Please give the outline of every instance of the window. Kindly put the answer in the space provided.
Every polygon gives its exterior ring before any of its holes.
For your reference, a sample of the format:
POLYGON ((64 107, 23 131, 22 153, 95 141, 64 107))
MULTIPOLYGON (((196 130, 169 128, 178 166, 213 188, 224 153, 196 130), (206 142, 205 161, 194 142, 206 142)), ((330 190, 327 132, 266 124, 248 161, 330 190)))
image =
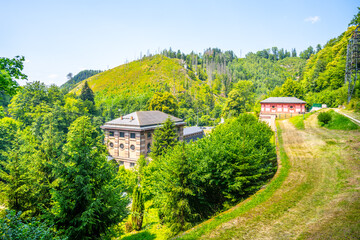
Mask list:
POLYGON ((290 106, 290 109, 293 109, 293 106, 290 106))
POLYGON ((135 150, 135 146, 133 145, 131 145, 130 148, 131 150, 135 150))
POLYGON ((124 165, 124 162, 123 161, 119 161, 119 165, 122 166, 124 165))
POLYGON ((147 134, 147 138, 151 138, 151 134, 152 136, 151 132, 148 132, 147 134))
POLYGON ((124 138, 124 134, 125 136, 124 132, 121 132, 119 133, 121 138, 124 138))
POLYGON ((124 144, 121 143, 120 146, 121 149, 124 149, 124 144))
POLYGON ((109 144, 112 149, 114 146, 114 145, 111 141, 110 144, 109 144))
POLYGON ((109 136, 112 137, 114 136, 114 131, 109 131, 109 136))
POLYGON ((135 163, 130 163, 130 167, 134 167, 135 165, 135 163))
POLYGON ((135 133, 130 133, 130 138, 135 138, 135 133))
POLYGON ((150 153, 151 149, 151 143, 148 143, 147 146, 147 153, 150 153))
POLYGON ((272 108, 275 108, 275 106, 272 106, 272 108))

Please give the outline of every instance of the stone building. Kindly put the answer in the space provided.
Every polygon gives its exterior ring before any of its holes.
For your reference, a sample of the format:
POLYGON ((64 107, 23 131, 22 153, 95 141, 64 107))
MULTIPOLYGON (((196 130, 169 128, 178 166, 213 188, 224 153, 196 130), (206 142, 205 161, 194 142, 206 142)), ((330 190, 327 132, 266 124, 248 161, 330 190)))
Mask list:
POLYGON ((183 130, 185 123, 182 119, 169 115, 159 111, 137 111, 105 123, 101 128, 105 131, 105 143, 107 144, 110 156, 116 160, 120 165, 124 165, 127 168, 134 167, 141 154, 145 156, 145 157, 150 153, 153 139, 153 133, 155 129, 165 122, 168 117, 174 122, 178 136, 178 140, 183 140, 183 130))

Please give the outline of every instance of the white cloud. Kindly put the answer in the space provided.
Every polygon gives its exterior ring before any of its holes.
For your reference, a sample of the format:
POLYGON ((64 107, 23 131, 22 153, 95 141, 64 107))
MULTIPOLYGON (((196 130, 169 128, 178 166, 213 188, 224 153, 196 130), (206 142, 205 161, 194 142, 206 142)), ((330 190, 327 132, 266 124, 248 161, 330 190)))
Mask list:
POLYGON ((56 74, 50 74, 48 77, 48 78, 53 79, 57 78, 59 76, 56 74))
POLYGON ((320 19, 320 17, 318 16, 312 16, 314 17, 311 16, 306 18, 305 17, 304 21, 309 22, 311 22, 313 24, 319 21, 320 19))

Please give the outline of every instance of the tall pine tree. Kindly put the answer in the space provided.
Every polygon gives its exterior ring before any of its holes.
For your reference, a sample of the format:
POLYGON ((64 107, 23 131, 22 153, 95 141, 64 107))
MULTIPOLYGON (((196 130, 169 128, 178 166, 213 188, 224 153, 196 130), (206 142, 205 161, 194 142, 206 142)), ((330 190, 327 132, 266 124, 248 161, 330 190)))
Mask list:
POLYGON ((53 192, 53 200, 55 204, 52 211, 57 228, 64 233, 71 239, 99 239, 112 226, 122 221, 128 214, 127 209, 128 199, 124 193, 123 189, 123 185, 116 177, 116 170, 106 159, 107 151, 90 120, 87 116, 83 116, 74 121, 70 127, 67 137, 67 142, 64 148, 64 157, 61 163, 57 166, 56 171, 58 178, 54 184, 56 188, 53 192))
POLYGON ((157 128, 154 132, 154 140, 153 145, 151 149, 151 153, 153 157, 157 157, 165 154, 169 148, 171 148, 176 145, 177 139, 177 135, 175 131, 175 124, 170 120, 172 119, 168 118, 161 127, 157 128))
POLYGON ((94 94, 90 87, 89 86, 86 80, 85 83, 81 91, 80 98, 81 99, 84 101, 88 100, 89 101, 93 103, 94 103, 94 94))

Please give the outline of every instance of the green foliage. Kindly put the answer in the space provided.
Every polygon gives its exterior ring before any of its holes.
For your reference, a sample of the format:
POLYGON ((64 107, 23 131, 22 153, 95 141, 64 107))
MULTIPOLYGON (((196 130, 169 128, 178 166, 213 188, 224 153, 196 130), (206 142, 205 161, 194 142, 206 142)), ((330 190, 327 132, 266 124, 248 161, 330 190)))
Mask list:
POLYGON ((253 83, 250 81, 239 81, 235 86, 233 90, 230 91, 229 95, 224 107, 223 111, 223 115, 228 117, 233 116, 238 116, 238 115, 247 111, 251 110, 252 107, 254 103, 255 98, 255 94, 253 92, 253 83))
POLYGON ((281 88, 281 95, 284 97, 296 97, 301 99, 303 96, 303 91, 300 83, 297 81, 291 79, 287 79, 281 88))
POLYGON ((88 117, 80 117, 71 125, 67 138, 67 142, 64 148, 64 155, 63 160, 59 162, 55 170, 58 178, 54 184, 55 188, 52 192, 54 204, 52 211, 55 223, 58 229, 71 239, 98 239, 113 225, 118 223, 126 217, 128 200, 123 193, 123 183, 117 180, 114 167, 106 160, 106 146, 103 145, 88 117))
POLYGON ((256 191, 272 177, 276 170, 276 155, 274 146, 271 142, 273 133, 265 123, 260 122, 251 114, 242 114, 237 118, 233 118, 216 127, 212 134, 207 137, 190 144, 184 145, 179 144, 162 156, 149 163, 149 168, 153 170, 150 183, 156 204, 159 208, 160 220, 169 225, 174 233, 184 230, 199 221, 207 218, 217 212, 240 201, 256 191))
POLYGON ((1 70, 0 68, 0 92, 11 95, 15 95, 16 92, 19 86, 17 82, 13 80, 12 79, 10 75, 4 70, 1 70))
POLYGON ((30 165, 30 160, 25 156, 21 154, 24 142, 20 135, 21 133, 19 130, 16 137, 13 140, 13 148, 5 153, 4 156, 6 160, 2 161, 1 164, 3 168, 0 172, 0 177, 5 183, 0 193, 5 195, 7 199, 6 203, 9 209, 17 211, 27 212, 32 208, 32 204, 33 196, 30 192, 33 184, 33 180, 31 175, 31 171, 27 171, 30 165))
POLYGON ((14 144, 14 140, 16 137, 17 132, 21 125, 21 123, 11 118, 5 117, 0 119, 0 161, 2 161, 6 160, 6 159, 4 155, 13 148, 14 144))
POLYGON ((284 83, 285 79, 291 78, 295 78, 299 77, 302 73, 302 69, 305 62, 303 59, 297 58, 285 58, 279 61, 274 61, 256 55, 256 54, 251 53, 246 55, 246 58, 239 59, 235 60, 229 64, 229 68, 232 74, 233 81, 237 82, 241 80, 249 80, 253 82, 254 86, 254 91, 256 95, 267 94, 268 92, 273 90, 276 86, 280 86, 284 83))
POLYGON ((8 211, 6 216, 0 219, 0 233, 1 239, 6 240, 58 240, 62 239, 64 240, 68 238, 64 237, 56 236, 55 231, 50 227, 46 224, 39 221, 35 219, 26 220, 22 220, 20 216, 21 216, 21 212, 16 213, 15 211, 8 211))
POLYGON ((331 112, 321 112, 317 117, 319 122, 322 126, 329 123, 331 121, 332 117, 333 116, 329 113, 331 112))
POLYGON ((176 136, 177 138, 177 134, 175 131, 175 125, 171 120, 169 117, 160 128, 155 129, 153 137, 153 143, 151 149, 151 156, 155 158, 163 155, 176 144, 177 141, 176 136))
POLYGON ((305 60, 309 59, 314 53, 315 55, 315 52, 312 46, 309 46, 307 49, 300 53, 299 57, 300 55, 300 59, 301 58, 305 60))
POLYGON ((81 90, 80 96, 79 96, 81 100, 85 101, 89 101, 93 103, 94 103, 94 94, 90 87, 89 86, 87 81, 86 80, 81 90))
POLYGON ((138 186, 135 186, 132 196, 132 209, 131 207, 132 223, 133 229, 137 230, 137 231, 141 230, 142 225, 143 221, 144 213, 144 197, 142 192, 142 188, 138 186))
POLYGON ((162 112, 174 115, 177 115, 178 105, 176 98, 170 93, 168 92, 156 92, 153 97, 149 102, 149 110, 155 110, 162 111, 162 112))
POLYGON ((350 27, 345 33, 341 34, 338 38, 332 39, 325 45, 323 49, 316 54, 311 57, 307 63, 304 74, 303 83, 304 87, 307 92, 319 92, 327 88, 331 88, 333 90, 340 88, 344 82, 345 70, 346 52, 348 40, 351 34, 355 27, 350 27))
POLYGON ((157 165, 157 171, 154 172, 156 181, 152 183, 157 191, 156 190, 155 200, 158 207, 161 220, 165 223, 169 225, 174 234, 187 229, 196 221, 199 220, 198 215, 191 207, 190 202, 197 190, 197 186, 192 181, 190 175, 194 171, 194 166, 190 163, 191 159, 187 156, 185 142, 179 144, 163 158, 157 159, 155 164, 157 165))
POLYGON ((27 79, 27 76, 21 72, 23 69, 23 62, 26 59, 22 56, 16 56, 16 57, 12 59, 1 57, 0 60, 0 92, 3 93, 13 96, 16 92, 18 88, 18 83, 14 80, 11 78, 20 79, 27 79))

